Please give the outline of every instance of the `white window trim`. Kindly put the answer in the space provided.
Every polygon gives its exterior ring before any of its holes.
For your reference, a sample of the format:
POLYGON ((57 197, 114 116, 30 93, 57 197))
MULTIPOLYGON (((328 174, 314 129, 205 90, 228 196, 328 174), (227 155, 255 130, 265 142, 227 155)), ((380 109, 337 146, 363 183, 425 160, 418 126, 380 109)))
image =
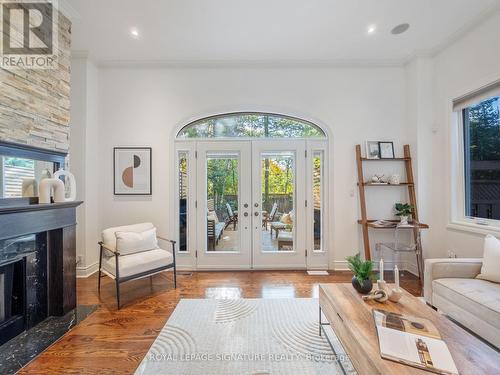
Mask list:
POLYGON ((447 227, 449 229, 480 234, 500 233, 500 220, 477 218, 469 217, 465 215, 465 175, 464 156, 465 152, 464 135, 464 127, 462 110, 451 113, 451 118, 450 140, 451 160, 451 176, 451 191, 450 198, 451 202, 450 217, 447 227))

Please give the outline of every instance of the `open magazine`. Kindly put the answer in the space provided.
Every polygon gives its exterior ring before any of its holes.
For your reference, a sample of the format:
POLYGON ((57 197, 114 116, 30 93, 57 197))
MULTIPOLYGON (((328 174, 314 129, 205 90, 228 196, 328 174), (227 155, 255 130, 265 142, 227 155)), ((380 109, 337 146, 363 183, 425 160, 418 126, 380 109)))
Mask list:
POLYGON ((374 309, 373 314, 377 332, 381 357, 387 359, 435 373, 449 375, 459 375, 458 371, 452 357, 446 344, 442 339, 438 331, 434 325, 430 320, 416 317, 403 315, 382 310, 374 309))

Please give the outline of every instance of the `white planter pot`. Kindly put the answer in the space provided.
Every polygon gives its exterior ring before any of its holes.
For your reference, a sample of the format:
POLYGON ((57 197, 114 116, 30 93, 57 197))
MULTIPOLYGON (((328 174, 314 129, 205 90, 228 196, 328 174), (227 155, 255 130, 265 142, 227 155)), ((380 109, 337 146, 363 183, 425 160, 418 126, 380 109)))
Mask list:
POLYGON ((400 224, 406 225, 408 224, 408 220, 409 216, 400 216, 400 224))

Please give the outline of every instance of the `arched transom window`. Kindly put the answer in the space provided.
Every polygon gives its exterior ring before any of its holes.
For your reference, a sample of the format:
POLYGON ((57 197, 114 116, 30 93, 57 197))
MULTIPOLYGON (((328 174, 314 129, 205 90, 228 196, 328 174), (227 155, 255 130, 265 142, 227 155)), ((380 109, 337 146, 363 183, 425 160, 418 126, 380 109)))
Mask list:
POLYGON ((311 122, 288 116, 266 113, 232 113, 208 117, 192 122, 181 129, 178 134, 178 138, 283 138, 315 138, 322 139, 326 138, 324 131, 311 122))

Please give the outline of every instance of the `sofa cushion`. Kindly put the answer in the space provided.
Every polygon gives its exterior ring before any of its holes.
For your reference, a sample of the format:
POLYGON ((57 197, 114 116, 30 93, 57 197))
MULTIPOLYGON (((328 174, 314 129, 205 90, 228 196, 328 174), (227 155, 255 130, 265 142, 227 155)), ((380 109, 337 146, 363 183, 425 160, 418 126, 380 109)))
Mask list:
POLYGON ((154 229, 154 225, 151 223, 141 223, 139 224, 129 225, 109 228, 104 230, 102 233, 102 240, 104 244, 114 249, 116 248, 116 237, 115 232, 119 231, 124 232, 143 232, 150 229, 154 229))
MULTIPOLYGON (((120 278, 138 274, 144 272, 161 267, 166 266, 173 263, 173 257, 171 253, 162 249, 158 248, 153 250, 118 257, 120 278)), ((102 269, 113 276, 116 276, 115 268, 115 256, 103 257, 103 262, 102 269)))
POLYGON ((479 319, 486 321, 490 324, 500 329, 500 284, 493 283, 485 280, 475 279, 444 278, 433 281, 433 293, 438 296, 452 302, 473 315, 479 319))
POLYGON ((491 235, 487 235, 484 241, 483 258, 483 262, 480 273, 477 278, 490 281, 497 283, 500 283, 500 241, 495 237, 491 235))
POLYGON ((116 240, 116 250, 122 255, 132 254, 134 253, 151 250, 158 248, 158 243, 156 235, 156 227, 142 232, 131 232, 117 231, 115 232, 116 240))

